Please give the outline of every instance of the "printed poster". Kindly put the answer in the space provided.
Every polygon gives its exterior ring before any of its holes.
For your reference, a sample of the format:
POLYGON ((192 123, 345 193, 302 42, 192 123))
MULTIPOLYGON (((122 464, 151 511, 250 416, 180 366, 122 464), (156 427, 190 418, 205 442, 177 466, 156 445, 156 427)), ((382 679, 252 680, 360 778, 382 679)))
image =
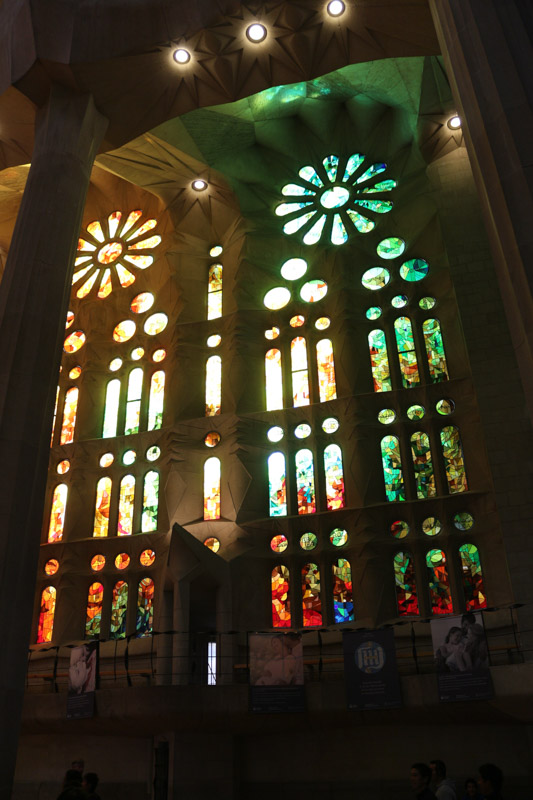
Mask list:
POLYGON ((390 628, 384 630, 345 632, 343 638, 344 659, 347 699, 349 710, 360 710, 390 708, 402 706, 400 679, 397 668, 394 634, 390 628))
POLYGON ((94 715, 94 704, 98 659, 98 641, 94 641, 72 648, 70 658, 68 691, 67 702, 67 719, 75 719, 91 717, 94 715))
POLYGON ((305 691, 301 634, 288 633, 278 634, 252 634, 249 638, 250 680, 251 711, 258 713, 291 713, 305 711, 305 691))
POLYGON ((490 698, 494 695, 489 665, 488 649, 483 620, 482 612, 469 612, 459 617, 444 617, 431 620, 431 632, 437 668, 439 695, 440 701, 449 702, 490 698))

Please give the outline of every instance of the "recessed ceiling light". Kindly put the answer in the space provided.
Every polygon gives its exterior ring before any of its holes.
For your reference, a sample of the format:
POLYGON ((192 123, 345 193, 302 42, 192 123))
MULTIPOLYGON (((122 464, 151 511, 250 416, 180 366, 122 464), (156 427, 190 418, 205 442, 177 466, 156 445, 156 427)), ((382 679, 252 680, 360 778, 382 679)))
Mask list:
POLYGON ((346 8, 345 3, 341 0, 331 0, 327 6, 327 11, 330 16, 337 17, 343 14, 346 8))
POLYGON ((259 23, 254 23, 248 27, 246 31, 246 35, 251 42, 257 43, 262 41, 266 38, 267 34, 267 30, 265 26, 259 23))
POLYGON ((189 62, 191 58, 190 52, 185 49, 181 48, 174 51, 173 57, 176 62, 180 64, 185 64, 189 62))
POLYGON ((199 192, 203 191, 208 188, 207 187, 208 185, 206 181, 202 179, 195 179, 192 183, 192 187, 195 191, 199 192))
POLYGON ((450 129, 455 130, 461 128, 462 122, 461 118, 457 115, 453 115, 448 121, 447 124, 450 129))

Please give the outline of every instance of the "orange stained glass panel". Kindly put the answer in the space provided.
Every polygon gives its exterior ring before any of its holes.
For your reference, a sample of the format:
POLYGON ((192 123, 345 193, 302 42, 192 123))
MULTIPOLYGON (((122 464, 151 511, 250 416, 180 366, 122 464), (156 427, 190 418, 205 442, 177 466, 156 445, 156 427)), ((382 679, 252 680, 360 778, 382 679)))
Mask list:
POLYGON ((103 477, 97 482, 97 487, 93 533, 93 537, 106 537, 108 533, 111 489, 113 484, 109 477, 103 477))
POLYGON ((120 211, 113 211, 108 217, 108 223, 109 237, 113 238, 116 234, 122 215, 120 211))
POLYGON ((121 231, 121 236, 124 237, 127 232, 132 228, 142 215, 143 211, 138 209, 129 213, 125 223, 121 231))
POLYGON ((120 488, 118 518, 118 536, 131 535, 133 531, 133 516, 135 488, 135 479, 133 475, 127 475, 121 480, 120 488))
POLYGON ((149 219, 139 228, 133 233, 127 237, 127 241, 131 241, 146 233, 156 227, 157 223, 156 219, 149 219))
POLYGON ((48 543, 62 540, 64 526, 68 488, 66 484, 60 484, 55 487, 52 500, 52 504, 48 537, 48 543))
POLYGON ((140 557, 140 564, 146 567, 151 566, 155 561, 156 556, 155 551, 150 549, 146 549, 141 552, 140 557))
POLYGON ((97 257, 99 262, 106 265, 112 263, 118 259, 122 253, 123 247, 120 242, 109 242, 102 247, 98 253, 97 257))
POLYGON ((206 460, 204 467, 204 520, 211 520, 220 519, 220 504, 221 490, 220 483, 221 471, 220 460, 215 457, 206 460))
POLYGON ((77 387, 72 387, 66 392, 64 406, 62 426, 60 440, 60 444, 64 444, 71 443, 74 438, 79 391, 77 387))
POLYGON ((130 556, 126 553, 121 553, 116 556, 115 561, 115 565, 117 569, 121 570, 125 569, 129 566, 130 562, 130 556))
POLYGON ((326 402, 330 400, 336 399, 336 382, 332 342, 328 339, 323 339, 317 343, 316 347, 317 357, 319 392, 320 402, 326 402))
POLYGON ((157 235, 148 238, 131 245, 128 245, 128 250, 137 250, 152 249, 159 245, 161 241, 161 236, 157 235))
POLYGON ((136 323, 132 320, 123 320, 114 328, 113 335, 113 339, 118 342, 123 342, 127 341, 132 338, 135 333, 136 329, 136 323))
POLYGON ((96 571, 100 571, 104 568, 106 561, 104 554, 97 554, 91 558, 91 569, 96 572, 96 571))
POLYGON ((39 617, 38 628, 37 643, 50 642, 52 639, 53 626, 56 602, 56 589, 52 585, 44 589, 41 595, 40 612, 39 617))
POLYGON ((59 561, 56 559, 49 559, 46 563, 44 567, 44 572, 45 570, 46 575, 51 576, 57 572, 59 568, 59 561))
POLYGON ((70 354, 76 352, 81 349, 84 345, 86 341, 86 336, 82 331, 78 330, 73 332, 65 339, 64 344, 64 348, 65 352, 70 354))
POLYGON ((104 299, 112 292, 112 288, 111 271, 108 267, 104 271, 100 284, 98 295, 99 298, 104 299))
POLYGON ((130 304, 130 308, 133 313, 142 313, 148 310, 153 306, 154 302, 154 295, 150 292, 143 292, 135 296, 130 304))
POLYGON ((135 276, 125 267, 121 264, 119 262, 116 266, 117 273, 122 287, 126 288, 131 285, 135 282, 135 276))
POLYGON ((289 592, 290 586, 290 577, 288 568, 283 565, 278 565, 272 570, 271 577, 272 620, 273 627, 291 627, 291 613, 289 592))

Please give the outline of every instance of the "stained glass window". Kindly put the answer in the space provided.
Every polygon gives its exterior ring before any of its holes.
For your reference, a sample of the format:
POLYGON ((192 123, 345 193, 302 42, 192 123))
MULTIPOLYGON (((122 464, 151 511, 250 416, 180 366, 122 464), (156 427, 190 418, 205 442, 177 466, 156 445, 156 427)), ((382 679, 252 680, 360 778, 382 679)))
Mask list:
POLYGON ((220 356, 212 356, 207 359, 206 366, 206 416, 214 416, 221 414, 221 360, 220 356))
POLYGON ((270 455, 268 459, 269 499, 269 516, 283 516, 287 515, 286 467, 285 457, 283 453, 279 452, 275 452, 270 455))
POLYGON ((331 444, 326 447, 324 451, 324 462, 326 489, 327 508, 330 511, 345 507, 343 467, 341 448, 335 444, 331 444))
POLYGON ((279 310, 287 305, 291 298, 291 293, 289 289, 285 287, 275 287, 266 293, 263 300, 265 306, 271 310, 279 310))
POLYGON ((279 534, 271 538, 270 546, 273 552, 280 553, 284 552, 288 546, 288 540, 283 534, 279 534))
POLYGON ((204 520, 211 520, 220 519, 221 489, 221 469, 220 460, 215 457, 208 458, 204 465, 204 520))
POLYGON ((124 433, 127 435, 131 434, 135 434, 139 432, 139 427, 141 403, 143 380, 143 371, 140 367, 131 371, 129 376, 128 383, 126 410, 125 429, 124 433))
POLYGON ((131 311, 135 313, 143 313, 148 310, 153 306, 155 299, 153 294, 149 292, 142 292, 134 297, 134 298, 131 302, 130 307, 131 311))
POLYGON ((207 316, 208 320, 215 319, 222 316, 222 276, 223 268, 221 264, 214 264, 209 268, 208 281, 208 311, 207 316))
POLYGON ((463 450, 458 428, 454 426, 448 426, 443 428, 440 434, 443 455, 449 491, 452 494, 467 491, 468 487, 463 455, 463 450))
POLYGON ((165 375, 164 371, 160 370, 153 373, 150 384, 148 415, 148 430, 159 430, 162 426, 164 403, 165 375))
POLYGON ((106 537, 108 532, 110 505, 110 501, 112 482, 109 477, 103 477, 98 481, 97 485, 95 511, 93 533, 93 537, 106 537))
POLYGON ((403 388, 408 388, 418 385, 420 381, 417 361, 411 323, 407 317, 399 317, 394 323, 399 360, 402 377, 403 388))
POLYGON ((141 529, 143 533, 157 530, 158 512, 159 484, 159 473, 156 471, 151 471, 146 474, 144 479, 143 498, 141 529))
POLYGON ((386 495, 388 502, 405 501, 405 492, 399 441, 396 436, 385 436, 381 442, 381 451, 386 495))
POLYGON ((103 585, 99 582, 93 582, 89 589, 86 613, 85 634, 85 638, 93 638, 99 636, 100 632, 102 610, 104 589, 103 585))
POLYGON ((132 534, 133 530, 134 495, 135 495, 135 479, 133 475, 125 475, 120 484, 119 504, 118 513, 118 527, 117 532, 119 536, 132 534))
POLYGON ((399 616, 415 615, 419 615, 419 608, 414 566, 412 557, 410 553, 403 551, 399 551, 394 557, 394 565, 396 596, 398 611, 399 616))
POLYGON ((56 559, 50 559, 45 563, 44 570, 46 575, 51 576, 57 572, 59 568, 59 561, 56 559))
POLYGON ((121 384, 119 378, 112 380, 107 384, 105 406, 103 426, 102 434, 103 438, 114 437, 117 433, 117 427, 120 393, 121 384))
POLYGON ((126 553, 119 553, 115 559, 115 567, 120 570, 127 569, 131 561, 130 556, 126 553))
POLYGON ((128 598, 128 584, 122 580, 117 582, 113 588, 112 599, 110 629, 110 639, 123 639, 126 635, 126 621, 128 598))
POLYGON ((154 581, 149 578, 144 578, 139 582, 138 589, 137 611, 136 628, 137 636, 142 637, 152 634, 153 618, 154 581))
POLYGON ((48 586, 41 593, 40 609, 38 625, 37 643, 50 642, 52 639, 53 626, 56 602, 56 588, 52 586, 48 586))
POLYGON ((309 380, 307 364, 307 351, 306 342, 304 337, 295 337, 291 343, 291 362, 292 378, 293 406, 298 407, 310 404, 309 385, 309 380))
POLYGON ((343 558, 339 558, 333 565, 332 569, 333 573, 333 596, 334 618, 335 623, 340 623, 354 620, 354 611, 351 567, 349 561, 343 558))
POLYGON ((430 375, 432 382, 436 383, 449 379, 449 377, 443 343, 442 335, 439 321, 436 319, 429 319, 424 321, 422 326, 424 339, 427 355, 430 375))
POLYGON ((54 405, 53 421, 51 435, 50 445, 52 448, 54 437, 57 413, 59 396, 60 388, 61 387, 57 386, 56 390, 55 407, 54 405))
POLYGON ((336 384, 332 342, 328 339, 323 339, 316 344, 319 393, 320 402, 326 402, 337 398, 336 389, 336 384))
POLYGON ((426 556, 426 561, 428 572, 428 576, 430 599, 433 614, 448 614, 453 612, 453 608, 448 574, 447 570, 445 553, 441 550, 429 550, 426 556))
POLYGON ((313 563, 308 563, 302 569, 302 601, 303 623, 304 627, 317 626, 322 626, 322 616, 320 592, 320 571, 318 566, 313 563))
POLYGON ((159 312, 151 315, 145 320, 143 328, 148 335, 155 336, 162 332, 166 327, 168 323, 168 318, 166 314, 159 312))
POLYGON ((373 382, 375 392, 380 392, 391 391, 392 387, 385 335, 384 331, 377 329, 371 331, 368 338, 373 382))
POLYGON ((460 546, 459 551, 461 559, 462 569, 462 580, 466 606, 467 611, 482 609, 487 607, 487 603, 484 586, 482 571, 478 549, 475 545, 467 543, 460 546))
POLYGON ((120 343, 127 341, 132 338, 136 331, 136 323, 132 320, 127 319, 122 321, 114 328, 113 333, 113 339, 120 343))
POLYGON ((316 513, 316 505, 315 488, 313 454, 309 449, 302 449, 296 453, 295 458, 298 508, 298 514, 316 513))
POLYGON ((417 499, 424 499, 435 496, 436 492, 435 482, 429 438, 427 434, 423 432, 417 432, 412 435, 410 440, 414 469, 417 494, 417 499))
POLYGON ((60 541, 62 539, 65 520, 66 504, 67 500, 68 488, 66 484, 60 484, 55 487, 53 494, 48 537, 48 542, 60 541))
POLYGON ((281 351, 278 349, 271 349, 266 353, 265 360, 266 398, 266 407, 269 411, 283 408, 283 382, 281 358, 281 351))
POLYGON ((289 594, 290 584, 290 577, 288 568, 282 565, 278 565, 272 570, 271 577, 272 624, 275 628, 284 627, 291 627, 291 611, 289 594))
POLYGON ((71 443, 74 438, 74 434, 76 419, 79 391, 77 387, 72 387, 66 392, 64 406, 63 417, 60 440, 60 444, 64 444, 71 443))

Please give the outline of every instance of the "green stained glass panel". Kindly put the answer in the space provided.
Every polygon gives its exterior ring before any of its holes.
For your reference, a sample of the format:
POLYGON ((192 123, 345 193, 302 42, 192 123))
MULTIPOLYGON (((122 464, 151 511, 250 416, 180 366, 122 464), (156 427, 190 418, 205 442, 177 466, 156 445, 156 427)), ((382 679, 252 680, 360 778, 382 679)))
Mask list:
POLYGON ((381 442, 381 451, 386 497, 389 502, 405 501, 405 492, 399 442, 396 436, 385 436, 381 442))
POLYGON ((400 274, 401 278, 408 282, 416 282, 422 280, 427 276, 429 268, 428 264, 424 259, 414 258, 403 263, 400 268, 400 274))
POLYGON ((374 291, 381 289, 389 283, 390 279, 390 272, 386 269, 382 267, 374 267, 369 269, 362 275, 361 282, 363 286, 367 289, 374 291))
POLYGON ((377 253, 381 258, 389 260, 398 257, 404 252, 406 245, 405 241, 397 237, 390 237, 381 241, 376 248, 377 253))
POLYGON ((417 432, 412 435, 410 440, 413 462, 417 495, 417 499, 424 499, 435 496, 436 492, 429 438, 425 432, 417 432))

